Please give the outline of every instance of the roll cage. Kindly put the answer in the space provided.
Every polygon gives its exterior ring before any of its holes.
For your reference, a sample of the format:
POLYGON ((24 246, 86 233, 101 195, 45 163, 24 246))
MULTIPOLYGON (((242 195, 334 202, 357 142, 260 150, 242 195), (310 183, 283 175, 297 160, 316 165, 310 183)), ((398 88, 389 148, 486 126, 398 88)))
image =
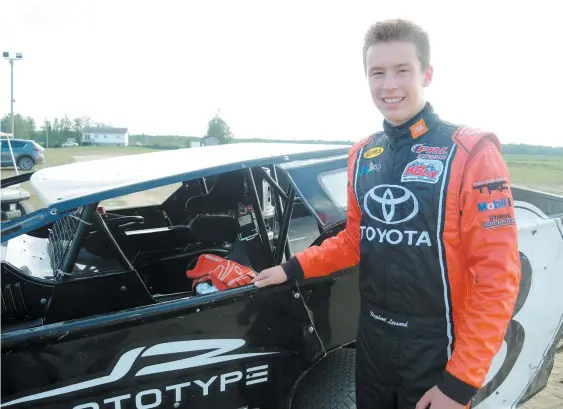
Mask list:
MULTIPOLYGON (((8 290, 3 292, 3 315, 33 326, 49 323, 118 311, 180 298, 184 295, 180 293, 175 297, 158 297, 151 292, 135 266, 136 255, 129 252, 124 248, 115 232, 115 225, 122 227, 142 222, 142 217, 131 214, 121 215, 119 210, 105 212, 98 199, 90 203, 59 213, 48 208, 40 209, 24 217, 7 222, 2 227, 2 241, 24 234, 48 240, 47 249, 52 275, 45 280, 27 275, 15 266, 2 262, 2 278, 8 290), (86 242, 95 232, 107 247, 108 258, 112 258, 117 262, 103 272, 76 271, 75 267, 86 242)), ((340 168, 345 174, 346 154, 319 159, 248 167, 236 171, 244 174, 246 188, 257 226, 257 251, 263 261, 259 269, 279 264, 293 255, 287 236, 296 204, 306 208, 316 219, 319 235, 345 220, 345 210, 338 207, 323 186, 317 175, 340 168), (265 212, 264 206, 266 202, 274 208, 274 212, 265 212), (275 232, 271 225, 275 222, 279 227, 275 232)), ((218 174, 190 179, 189 183, 197 182, 203 194, 209 193, 210 180, 218 174)), ((2 180, 2 187, 25 182, 31 177, 31 173, 2 180)), ((186 229, 186 225, 172 225, 162 229, 180 232, 186 229)), ((181 187, 163 203, 171 206, 181 187)), ((191 254, 204 254, 206 248, 193 250, 191 254)), ((235 290, 253 291, 251 287, 235 290)), ((211 298, 223 295, 209 294, 211 298)))
MULTIPOLYGON (((289 224, 295 202, 296 191, 290 183, 285 190, 278 184, 277 170, 274 165, 267 166, 272 176, 261 166, 244 169, 245 176, 250 185, 250 196, 252 200, 263 248, 271 264, 279 264, 284 258, 292 257, 287 237, 289 224), (268 234, 257 186, 256 180, 266 182, 271 189, 277 220, 281 227, 280 232, 276 240, 277 244, 273 249, 268 239, 268 234)), ((118 255, 119 260, 123 268, 133 270, 131 262, 124 253, 109 229, 107 223, 99 212, 100 201, 87 204, 53 218, 50 237, 58 236, 61 243, 51 244, 49 249, 55 276, 55 281, 62 281, 72 276, 71 269, 76 261, 79 250, 82 246, 89 227, 93 226, 101 231, 118 255)), ((12 177, 2 181, 2 188, 25 182, 31 177, 32 173, 12 177)), ((7 227, 4 233, 9 234, 18 230, 17 225, 22 226, 27 223, 23 220, 19 223, 14 223, 14 227, 7 227)), ((205 177, 201 177, 197 179, 205 194, 209 192, 205 177)), ((135 216, 127 216, 123 218, 127 220, 135 216)))

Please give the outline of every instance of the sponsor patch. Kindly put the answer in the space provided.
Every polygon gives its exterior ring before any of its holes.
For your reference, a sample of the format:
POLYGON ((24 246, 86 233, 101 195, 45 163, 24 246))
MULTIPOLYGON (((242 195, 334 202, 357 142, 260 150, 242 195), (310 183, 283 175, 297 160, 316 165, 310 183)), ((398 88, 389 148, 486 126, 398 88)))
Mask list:
POLYGON ((473 189, 477 190, 481 193, 486 193, 490 194, 494 191, 501 191, 508 190, 507 180, 504 176, 500 178, 492 179, 476 182, 473 185, 473 189))
POLYGON ((448 147, 444 147, 430 146, 423 144, 416 144, 412 146, 411 151, 416 154, 417 154, 417 158, 421 159, 438 160, 446 160, 448 152, 448 147))
POLYGON ((400 227, 408 221, 416 217, 419 211, 419 204, 417 198, 411 191, 404 187, 399 185, 390 185, 386 184, 376 186, 370 189, 364 197, 363 205, 366 213, 370 218, 384 225, 385 226, 376 227, 365 225, 360 225, 360 240, 365 240, 382 244, 387 244, 395 246, 422 246, 427 247, 433 246, 429 232, 424 230, 404 230, 400 227), (394 226, 398 228, 391 228, 394 226))
POLYGON ((428 231, 406 230, 405 231, 396 229, 377 228, 362 225, 360 228, 360 238, 361 240, 365 239, 370 242, 376 242, 382 244, 415 246, 418 247, 423 245, 429 247, 433 245, 428 231))
POLYGON ((498 214, 496 215, 491 215, 488 221, 483 223, 483 227, 487 229, 497 228, 502 226, 515 225, 515 220, 511 214, 498 214))
POLYGON ((367 165, 362 165, 359 170, 359 172, 358 170, 359 176, 362 176, 369 173, 373 171, 380 171, 381 169, 381 164, 377 163, 370 163, 368 167, 367 165))
POLYGON ((423 118, 422 118, 414 124, 409 128, 411 132, 411 135, 413 139, 417 139, 428 131, 428 129, 423 118))
POLYGON ((392 225, 404 223, 416 216, 418 214, 419 204, 415 195, 409 190, 402 186, 385 184, 376 186, 369 190, 364 197, 363 203, 365 212, 373 219, 377 221, 388 225, 392 225))
POLYGON ((434 184, 438 182, 439 178, 443 172, 444 166, 442 162, 437 160, 417 159, 408 163, 404 170, 401 177, 401 182, 421 182, 434 184))
POLYGON ((506 208, 512 206, 512 200, 509 198, 503 198, 496 200, 479 202, 477 205, 478 207, 478 211, 481 212, 489 211, 506 208))
POLYGON ((371 159, 376 157, 383 153, 384 149, 383 147, 374 147, 376 148, 372 148, 366 151, 363 156, 367 159, 371 159))

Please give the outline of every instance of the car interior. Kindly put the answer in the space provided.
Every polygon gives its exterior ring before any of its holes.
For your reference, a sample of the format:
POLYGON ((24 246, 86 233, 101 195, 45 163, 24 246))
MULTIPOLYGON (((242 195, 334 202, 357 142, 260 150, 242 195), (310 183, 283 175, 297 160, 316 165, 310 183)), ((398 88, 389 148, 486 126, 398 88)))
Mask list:
POLYGON ((96 202, 76 208, 55 221, 2 243, 2 316, 10 320, 11 326, 25 325, 30 326, 87 316, 180 299, 189 299, 208 293, 198 290, 199 277, 190 278, 187 273, 195 268, 201 255, 218 256, 258 272, 277 263, 290 256, 289 233, 292 214, 298 214, 299 221, 292 229, 292 250, 304 249, 318 237, 320 227, 313 215, 295 200, 296 192, 283 176, 276 182, 268 175, 276 169, 259 167, 239 169, 220 174, 167 185, 164 196, 149 204, 123 200, 96 202), (281 248, 278 244, 280 236, 286 245, 281 248), (69 303, 75 306, 68 310, 69 303))
MULTIPOLYGON (((259 271, 271 265, 257 225, 255 206, 245 170, 241 169, 202 179, 197 179, 183 182, 177 191, 160 205, 129 208, 107 211, 98 206, 97 211, 119 249, 139 275, 156 301, 193 295, 191 279, 187 277, 186 271, 192 269, 202 254, 212 254, 234 261, 255 271, 259 271)), ((94 224, 88 229, 74 267, 73 274, 86 274, 124 269, 119 253, 104 230, 94 224)), ((274 240, 277 212, 264 221, 270 234, 269 244, 274 240)), ((265 186, 256 174, 258 197, 263 197, 265 186)), ((55 245, 56 235, 50 234, 51 248, 55 245)))

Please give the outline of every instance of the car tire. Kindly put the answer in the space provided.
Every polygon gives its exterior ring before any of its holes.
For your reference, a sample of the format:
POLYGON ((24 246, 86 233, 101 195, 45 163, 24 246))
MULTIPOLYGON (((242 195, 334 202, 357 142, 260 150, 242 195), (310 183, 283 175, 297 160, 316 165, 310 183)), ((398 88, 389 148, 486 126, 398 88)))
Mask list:
POLYGON ((18 161, 18 168, 25 171, 31 170, 35 164, 32 158, 28 156, 22 156, 18 161))
POLYGON ((355 374, 356 349, 341 348, 331 352, 317 364, 311 370, 301 382, 292 400, 291 409, 356 409, 355 374))

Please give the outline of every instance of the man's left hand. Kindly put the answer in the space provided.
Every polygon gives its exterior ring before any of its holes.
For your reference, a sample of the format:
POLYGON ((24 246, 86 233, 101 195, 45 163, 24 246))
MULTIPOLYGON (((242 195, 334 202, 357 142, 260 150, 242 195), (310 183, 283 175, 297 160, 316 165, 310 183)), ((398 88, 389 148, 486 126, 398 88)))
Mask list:
POLYGON ((460 404, 447 396, 436 386, 426 392, 419 401, 416 406, 416 409, 463 409, 467 407, 460 404))

